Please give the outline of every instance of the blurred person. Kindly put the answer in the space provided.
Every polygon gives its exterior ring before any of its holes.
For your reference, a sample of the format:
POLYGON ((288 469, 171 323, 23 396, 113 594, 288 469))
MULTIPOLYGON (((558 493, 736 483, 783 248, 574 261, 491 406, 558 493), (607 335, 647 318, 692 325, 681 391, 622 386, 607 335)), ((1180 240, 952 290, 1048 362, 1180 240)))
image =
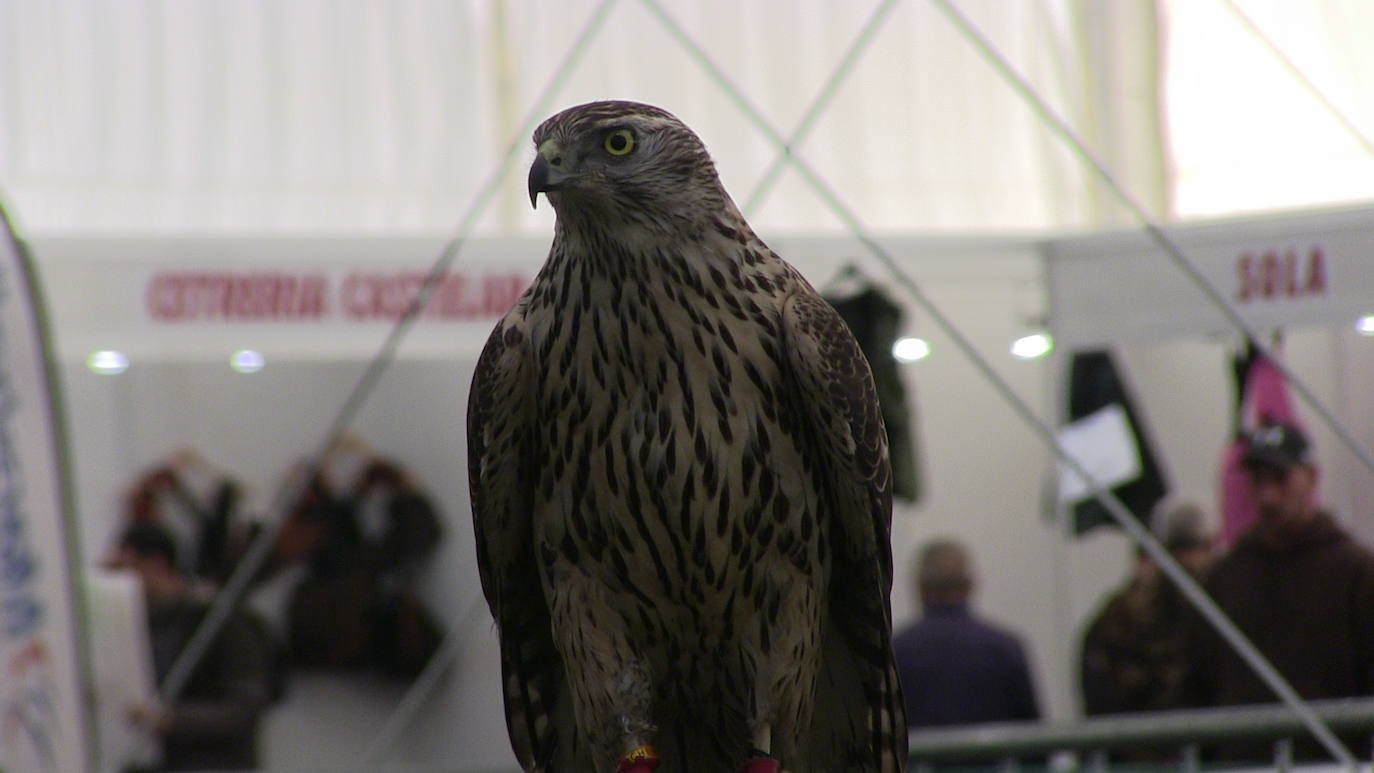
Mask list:
MULTIPOLYGON (((1129 581, 1111 594, 1090 622, 1083 637, 1080 662, 1080 684, 1085 715, 1158 711, 1184 707, 1183 682, 1188 667, 1187 650, 1190 607, 1186 598, 1149 554, 1138 547, 1129 581)), ((1157 507, 1151 529, 1166 549, 1195 579, 1202 581, 1212 560, 1214 540, 1200 508, 1191 502, 1157 507)))
MULTIPOLYGON (((1374 695, 1374 553, 1356 542, 1315 499, 1319 473, 1306 438, 1298 428, 1284 424, 1267 424, 1250 434, 1243 462, 1258 518, 1214 567, 1205 586, 1220 607, 1305 700, 1374 695)), ((1196 706, 1221 706, 1276 702, 1275 694, 1209 625, 1196 616, 1190 642, 1189 699, 1196 706)), ((1322 754, 1317 746, 1299 742, 1294 752, 1304 758, 1322 754)), ((1222 757, 1247 757, 1252 755, 1240 746, 1219 750, 1222 757)))
POLYGON ((930 541, 920 549, 914 578, 924 617, 896 634, 893 644, 898 671, 905 698, 908 726, 914 728, 1018 720, 1038 720, 1040 713, 1024 647, 1017 636, 976 616, 970 608, 975 582, 968 550, 960 543, 947 538, 930 541))
POLYGON ((307 571, 286 602, 286 629, 291 653, 297 666, 351 671, 373 669, 397 679, 410 680, 417 676, 440 646, 444 635, 443 626, 420 596, 418 577, 443 538, 443 521, 430 497, 407 471, 394 462, 375 455, 363 456, 364 446, 354 446, 350 453, 358 467, 351 480, 340 483, 325 470, 316 471, 278 539, 279 563, 304 562, 307 571))
POLYGON ((249 522, 244 509, 245 488, 235 477, 213 466, 193 448, 184 447, 159 461, 137 477, 126 496, 124 508, 124 525, 145 519, 156 522, 165 528, 176 543, 180 571, 193 578, 221 582, 228 577, 251 538, 256 525, 249 522))
MULTIPOLYGON (((236 770, 257 768, 257 733, 260 716, 272 698, 273 658, 266 628, 248 611, 240 608, 229 616, 177 698, 169 705, 136 704, 128 709, 130 722, 160 738, 163 763, 153 770, 236 770)), ((110 567, 131 570, 140 578, 146 602, 155 679, 161 684, 213 603, 213 592, 192 582, 178 569, 175 538, 154 521, 136 521, 123 532, 108 563, 110 567)))

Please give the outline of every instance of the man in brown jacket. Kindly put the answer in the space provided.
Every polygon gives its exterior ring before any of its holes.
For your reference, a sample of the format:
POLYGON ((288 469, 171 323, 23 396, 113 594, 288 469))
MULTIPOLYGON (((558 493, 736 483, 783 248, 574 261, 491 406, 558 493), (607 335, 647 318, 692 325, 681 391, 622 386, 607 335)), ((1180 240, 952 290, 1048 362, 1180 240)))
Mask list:
MULTIPOLYGON (((1261 427, 1251 436, 1244 461, 1258 514, 1257 521, 1213 568, 1206 586, 1219 605, 1304 699, 1323 699, 1374 694, 1374 553, 1356 543, 1316 501, 1315 493, 1318 476, 1305 436, 1295 427, 1278 424, 1261 427)), ((1192 642, 1189 692, 1197 705, 1231 705, 1274 702, 1278 699, 1252 669, 1208 626, 1198 625, 1192 642)))

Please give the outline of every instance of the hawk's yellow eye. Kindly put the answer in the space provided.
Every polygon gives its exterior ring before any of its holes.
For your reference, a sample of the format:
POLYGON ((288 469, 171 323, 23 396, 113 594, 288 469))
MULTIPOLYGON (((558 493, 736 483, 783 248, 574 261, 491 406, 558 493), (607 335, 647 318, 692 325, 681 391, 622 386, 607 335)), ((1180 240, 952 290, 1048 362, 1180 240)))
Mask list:
POLYGON ((626 156, 635 148, 635 139, 633 134, 630 130, 621 128, 608 132, 604 138, 603 145, 606 152, 614 156, 626 156))

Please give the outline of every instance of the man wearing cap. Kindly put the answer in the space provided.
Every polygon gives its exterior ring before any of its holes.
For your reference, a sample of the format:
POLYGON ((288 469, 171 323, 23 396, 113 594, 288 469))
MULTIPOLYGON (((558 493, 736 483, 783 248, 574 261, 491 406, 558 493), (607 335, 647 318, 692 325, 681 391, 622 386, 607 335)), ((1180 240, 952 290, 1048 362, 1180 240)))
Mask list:
MULTIPOLYGON (((1231 552, 1216 563, 1205 586, 1219 605, 1304 699, 1323 699, 1374 694, 1374 554, 1354 541, 1329 513, 1319 507, 1315 495, 1318 473, 1306 438, 1297 427, 1272 423, 1252 433, 1243 462, 1258 515, 1255 524, 1242 535, 1231 552)), ((1198 705, 1231 705, 1277 701, 1275 694, 1209 626, 1198 625, 1192 643, 1193 662, 1188 683, 1191 696, 1198 705)))

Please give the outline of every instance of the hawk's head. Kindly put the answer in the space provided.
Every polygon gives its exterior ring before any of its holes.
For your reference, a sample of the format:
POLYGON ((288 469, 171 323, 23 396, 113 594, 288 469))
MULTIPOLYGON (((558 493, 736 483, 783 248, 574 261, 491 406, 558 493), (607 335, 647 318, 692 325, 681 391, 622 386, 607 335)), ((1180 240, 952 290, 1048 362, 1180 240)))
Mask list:
POLYGON ((666 228, 686 220, 696 220, 704 213, 718 211, 724 195, 711 159, 697 136, 671 113, 649 105, 623 101, 594 102, 570 108, 547 119, 536 130, 533 136, 537 154, 528 177, 530 200, 535 205, 538 193, 544 192, 562 220, 611 226, 632 225, 666 228))

